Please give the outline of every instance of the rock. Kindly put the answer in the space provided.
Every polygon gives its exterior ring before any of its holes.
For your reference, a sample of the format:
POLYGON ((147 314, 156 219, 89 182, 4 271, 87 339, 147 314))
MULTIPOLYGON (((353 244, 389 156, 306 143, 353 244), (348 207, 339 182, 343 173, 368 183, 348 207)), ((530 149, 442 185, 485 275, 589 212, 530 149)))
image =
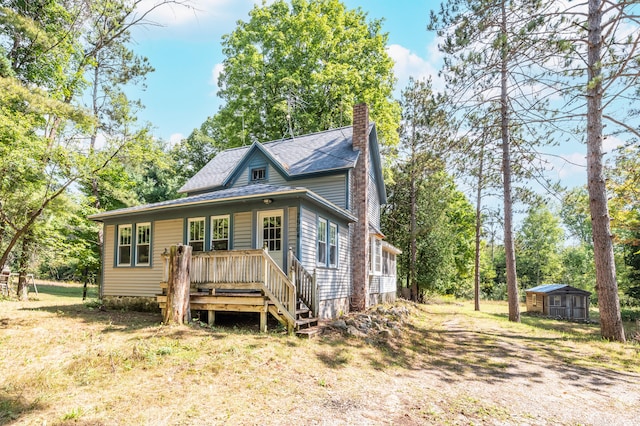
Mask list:
POLYGON ((363 337, 367 335, 356 328, 357 327, 352 326, 348 326, 346 332, 347 330, 347 334, 356 337, 363 337))
POLYGON ((387 330, 380 330, 377 335, 379 338, 384 339, 389 339, 392 335, 391 331, 387 330))
POLYGON ((347 325, 345 321, 343 320, 335 320, 331 325, 335 328, 342 330, 346 330, 347 329, 347 325))

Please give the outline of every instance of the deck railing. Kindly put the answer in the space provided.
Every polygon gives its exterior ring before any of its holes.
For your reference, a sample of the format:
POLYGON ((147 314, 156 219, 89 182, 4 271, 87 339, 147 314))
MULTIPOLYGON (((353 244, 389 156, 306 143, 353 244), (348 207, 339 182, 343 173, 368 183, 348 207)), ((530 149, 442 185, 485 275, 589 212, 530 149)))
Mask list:
MULTIPOLYGON (((294 285, 265 249, 257 249, 255 250, 238 250, 205 252, 193 254, 191 259, 190 280, 192 288, 197 288, 201 285, 205 285, 209 288, 234 288, 235 284, 238 288, 247 289, 255 285, 256 290, 260 289, 272 300, 279 310, 286 312, 288 318, 295 322, 296 302, 296 290, 294 285)), ((163 255, 163 281, 168 282, 168 267, 169 259, 167 255, 163 255)))
POLYGON ((290 278, 297 290, 297 297, 301 299, 313 313, 314 315, 318 316, 319 304, 317 290, 317 284, 315 274, 312 274, 305 269, 301 263, 293 253, 293 251, 290 247, 289 252, 289 262, 290 278))

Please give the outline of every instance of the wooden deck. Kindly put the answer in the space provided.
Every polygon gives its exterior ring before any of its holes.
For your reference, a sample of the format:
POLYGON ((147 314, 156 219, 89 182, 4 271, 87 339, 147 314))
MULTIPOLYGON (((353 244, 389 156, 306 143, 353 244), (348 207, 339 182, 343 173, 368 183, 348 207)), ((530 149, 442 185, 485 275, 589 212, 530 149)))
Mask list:
MULTIPOLYGON (((190 273, 190 310, 208 311, 208 324, 215 324, 215 312, 254 312, 260 314, 260 331, 267 331, 267 315, 271 314, 291 332, 296 329, 317 322, 317 295, 315 278, 303 268, 290 250, 289 255, 290 275, 285 274, 265 250, 233 250, 198 253, 192 255, 190 273)), ((160 284, 162 294, 157 295, 157 302, 162 310, 166 309, 168 272, 168 258, 163 256, 164 269, 163 280, 160 284)))

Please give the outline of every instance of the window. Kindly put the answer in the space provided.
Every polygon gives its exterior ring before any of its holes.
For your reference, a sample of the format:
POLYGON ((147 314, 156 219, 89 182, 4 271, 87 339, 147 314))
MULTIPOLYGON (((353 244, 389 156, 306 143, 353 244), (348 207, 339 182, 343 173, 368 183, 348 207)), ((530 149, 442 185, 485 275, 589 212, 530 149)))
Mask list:
POLYGON ((337 255, 338 233, 338 228, 336 224, 330 222, 329 227, 329 267, 337 267, 337 255))
POLYGON ((550 296, 550 306, 562 306, 562 297, 559 295, 552 295, 554 296, 550 296))
POLYGON ((188 240, 187 244, 192 246, 194 252, 200 251, 204 251, 205 229, 205 218, 194 218, 188 220, 188 240))
POLYGON ((382 271, 382 241, 374 236, 371 237, 369 258, 370 262, 370 272, 376 275, 380 275, 382 271))
POLYGON ((211 250, 229 250, 229 215, 226 216, 215 216, 211 217, 211 250))
POLYGON ((264 216, 262 219, 263 245, 270 251, 282 251, 282 217, 279 213, 275 215, 264 216))
POLYGON ((327 222, 325 219, 319 218, 317 228, 317 263, 322 265, 326 265, 327 243, 327 222))
POLYGON ((117 264, 120 266, 126 266, 131 265, 131 256, 132 234, 132 225, 118 225, 118 257, 117 264))
POLYGON ((258 167, 256 168, 252 168, 250 171, 250 180, 253 182, 266 180, 266 167, 258 167))
POLYGON ((136 265, 150 265, 150 250, 151 228, 151 223, 144 223, 142 224, 136 224, 136 232, 137 236, 136 241, 136 265))
POLYGON ((532 306, 537 306, 537 294, 533 293, 532 296, 532 306))
POLYGON ((390 253, 386 251, 382 251, 382 274, 385 275, 390 275, 390 268, 389 259, 390 253))

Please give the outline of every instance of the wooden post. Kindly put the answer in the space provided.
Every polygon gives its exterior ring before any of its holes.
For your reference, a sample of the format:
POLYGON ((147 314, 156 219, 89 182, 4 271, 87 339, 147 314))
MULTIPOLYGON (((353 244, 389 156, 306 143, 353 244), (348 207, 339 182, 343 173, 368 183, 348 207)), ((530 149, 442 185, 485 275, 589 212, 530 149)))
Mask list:
POLYGON ((166 308, 164 315, 164 320, 165 324, 173 323, 176 324, 182 324, 191 320, 190 305, 190 272, 192 247, 188 245, 181 245, 171 246, 169 254, 169 266, 166 308))

